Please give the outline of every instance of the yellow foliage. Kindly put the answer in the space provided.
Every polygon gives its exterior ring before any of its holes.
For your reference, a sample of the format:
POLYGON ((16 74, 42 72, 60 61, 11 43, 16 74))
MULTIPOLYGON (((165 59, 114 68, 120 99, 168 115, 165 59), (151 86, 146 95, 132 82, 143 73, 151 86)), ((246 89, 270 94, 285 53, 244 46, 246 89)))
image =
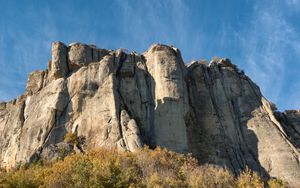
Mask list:
POLYGON ((264 188, 264 182, 259 176, 257 173, 250 171, 247 167, 246 170, 243 172, 241 174, 238 178, 237 180, 238 186, 240 188, 264 188))
MULTIPOLYGON (((176 187, 206 187, 262 187, 267 184, 256 174, 247 169, 237 179, 229 171, 222 168, 210 165, 205 165, 199 166, 197 160, 189 155, 184 155, 180 154, 160 148, 153 150, 145 148, 135 153, 125 152, 120 152, 116 150, 102 149, 89 151, 85 154, 71 154, 63 159, 52 162, 44 162, 40 164, 35 164, 28 167, 24 167, 8 172, 0 172, 0 187, 21 187, 68 188, 77 188, 81 187, 94 188, 118 187, 120 188, 127 187, 136 188, 140 187, 144 188, 149 187, 153 188, 176 187)), ((268 182, 271 188, 287 187, 281 180, 273 179, 268 182)))
POLYGON ((73 132, 68 132, 64 137, 64 141, 65 143, 69 143, 72 144, 77 145, 79 142, 78 138, 77 133, 73 132))
POLYGON ((271 178, 268 182, 269 188, 284 188, 288 187, 288 184, 285 182, 279 179, 273 178, 271 178))

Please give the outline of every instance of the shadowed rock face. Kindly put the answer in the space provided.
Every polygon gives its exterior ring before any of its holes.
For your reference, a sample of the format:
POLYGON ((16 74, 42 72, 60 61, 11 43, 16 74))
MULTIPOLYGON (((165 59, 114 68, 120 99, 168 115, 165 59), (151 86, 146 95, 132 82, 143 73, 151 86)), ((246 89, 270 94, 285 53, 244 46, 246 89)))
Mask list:
POLYGON ((277 177, 286 180, 293 186, 300 186, 300 156, 299 152, 300 142, 300 111, 277 112, 273 104, 263 97, 258 87, 234 65, 227 59, 219 59, 215 58, 208 64, 202 61, 194 62, 186 66, 183 61, 179 50, 173 47, 162 45, 153 45, 144 54, 130 53, 125 53, 121 50, 112 51, 98 48, 93 45, 74 43, 68 46, 60 42, 53 42, 52 47, 52 59, 49 63, 47 70, 34 72, 29 75, 25 94, 12 101, 0 104, 0 165, 4 168, 11 168, 20 163, 32 162, 42 157, 53 159, 60 148, 82 152, 90 148, 101 147, 117 148, 124 151, 134 151, 146 144, 151 147, 160 146, 182 153, 191 152, 197 157, 200 163, 210 163, 225 167, 238 174, 247 166, 266 177, 277 177), (75 132, 81 139, 80 145, 71 146, 63 142, 65 134, 69 132, 75 132))

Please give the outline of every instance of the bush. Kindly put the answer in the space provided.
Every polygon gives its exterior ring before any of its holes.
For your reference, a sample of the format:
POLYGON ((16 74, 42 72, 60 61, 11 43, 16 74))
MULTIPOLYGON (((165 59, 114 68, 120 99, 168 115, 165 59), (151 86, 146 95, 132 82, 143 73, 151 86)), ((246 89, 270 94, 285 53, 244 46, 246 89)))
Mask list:
POLYGON ((49 187, 53 188, 100 187, 153 187, 157 188, 162 187, 240 187, 263 187, 268 185, 272 188, 287 187, 285 183, 276 179, 272 179, 268 182, 264 182, 257 174, 252 172, 248 169, 236 179, 228 170, 218 167, 210 165, 205 165, 199 166, 197 160, 190 155, 186 155, 178 154, 174 152, 159 148, 152 150, 145 148, 135 153, 125 152, 120 152, 116 150, 102 149, 90 151, 85 154, 71 154, 63 159, 51 162, 47 161, 37 164, 33 164, 28 167, 23 167, 7 172, 0 172, 0 187, 49 187))
POLYGON ((237 183, 239 188, 254 188, 252 187, 259 188, 264 188, 264 182, 259 176, 257 173, 250 171, 247 167, 246 170, 244 172, 243 171, 239 177, 238 176, 237 183))
POLYGON ((77 135, 77 133, 73 132, 68 132, 64 137, 64 142, 69 144, 78 145, 79 143, 79 139, 77 135))
POLYGON ((218 168, 213 166, 205 165, 204 166, 196 167, 191 170, 186 171, 188 185, 190 185, 190 187, 196 188, 201 187, 205 188, 206 187, 236 187, 235 180, 233 174, 226 170, 222 168, 218 168))
POLYGON ((269 188, 283 188, 288 187, 288 184, 285 182, 279 179, 273 178, 271 178, 268 182, 269 188))

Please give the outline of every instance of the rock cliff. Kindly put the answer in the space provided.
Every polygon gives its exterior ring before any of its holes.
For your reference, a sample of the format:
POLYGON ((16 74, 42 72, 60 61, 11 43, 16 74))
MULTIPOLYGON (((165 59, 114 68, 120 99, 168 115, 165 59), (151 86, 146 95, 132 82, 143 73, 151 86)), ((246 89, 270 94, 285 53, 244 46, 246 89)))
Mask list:
POLYGON ((300 111, 278 112, 273 104, 263 97, 258 86, 254 83, 228 59, 221 59, 215 58, 209 63, 202 61, 195 61, 188 65, 184 64, 179 50, 171 46, 157 44, 151 46, 144 54, 126 53, 122 50, 113 50, 100 49, 95 46, 78 43, 73 43, 68 46, 60 42, 53 42, 52 47, 52 59, 48 64, 48 69, 44 71, 35 71, 29 75, 25 94, 14 100, 0 104, 0 164, 2 168, 10 168, 22 163, 27 163, 43 158, 56 158, 61 150, 83 152, 90 148, 101 147, 117 148, 124 151, 134 151, 146 144, 151 147, 160 146, 179 152, 186 153, 190 152, 197 157, 200 163, 209 163, 225 167, 238 174, 247 166, 266 177, 277 177, 286 180, 293 186, 300 186, 300 111), (71 145, 64 142, 64 136, 68 133, 74 133, 81 139, 77 144, 71 145))

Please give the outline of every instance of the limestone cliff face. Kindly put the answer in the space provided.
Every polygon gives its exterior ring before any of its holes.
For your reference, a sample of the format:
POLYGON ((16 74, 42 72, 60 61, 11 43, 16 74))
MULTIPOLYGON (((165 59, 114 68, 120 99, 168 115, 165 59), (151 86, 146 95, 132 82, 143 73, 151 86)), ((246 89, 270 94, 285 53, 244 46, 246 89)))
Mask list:
POLYGON ((89 148, 105 147, 116 148, 125 151, 134 151, 146 144, 152 147, 159 146, 183 153, 191 152, 198 158, 200 163, 209 163, 227 167, 237 174, 247 166, 264 176, 281 178, 287 181, 293 186, 300 186, 300 111, 277 112, 273 104, 263 97, 258 87, 234 65, 227 59, 215 59, 208 63, 201 61, 185 65, 178 49, 164 45, 153 45, 144 54, 126 53, 121 50, 115 51, 97 48, 96 46, 74 43, 67 46, 60 42, 53 42, 52 47, 52 60, 48 63, 48 70, 32 72, 29 76, 25 94, 12 101, 0 104, 0 166, 6 168, 11 168, 20 163, 31 162, 40 158, 56 158, 60 149, 83 152, 89 148), (63 142, 65 135, 69 132, 75 132, 81 140, 81 145, 68 145, 63 142))

